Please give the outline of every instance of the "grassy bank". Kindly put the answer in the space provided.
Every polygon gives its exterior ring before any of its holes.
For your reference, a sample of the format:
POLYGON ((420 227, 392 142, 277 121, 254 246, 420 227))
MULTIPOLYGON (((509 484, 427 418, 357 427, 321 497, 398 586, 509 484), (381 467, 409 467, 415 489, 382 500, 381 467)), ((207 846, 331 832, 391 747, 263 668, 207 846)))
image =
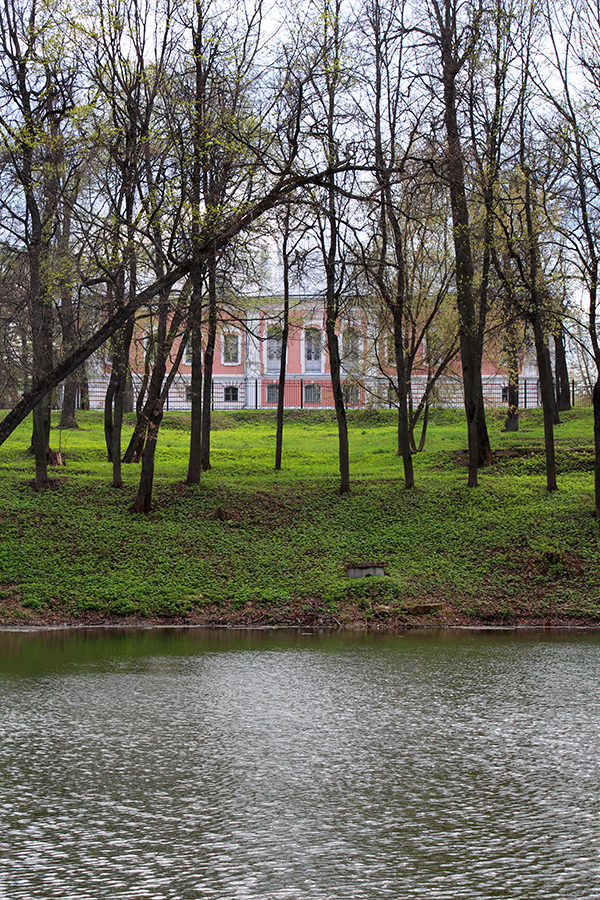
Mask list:
MULTIPOLYGON (((337 490, 337 450, 335 421, 330 413, 289 413, 285 431, 283 472, 273 472, 275 421, 270 412, 215 413, 211 470, 197 487, 185 485, 189 414, 168 412, 158 445, 154 511, 147 516, 129 513, 137 487, 139 466, 124 466, 124 490, 113 490, 104 451, 101 413, 80 413, 78 430, 51 433, 53 450, 60 448, 67 465, 53 470, 53 487, 37 494, 32 488, 33 460, 27 453, 31 424, 25 423, 0 449, 0 624, 159 620, 235 624, 279 624, 385 626, 412 624, 528 624, 600 623, 600 525, 592 517, 593 465, 591 411, 579 410, 565 414, 557 432, 559 491, 549 495, 545 488, 541 413, 537 410, 525 413, 519 434, 502 434, 502 418, 490 418, 492 443, 498 454, 495 466, 482 472, 479 488, 469 491, 460 452, 466 447, 463 415, 449 410, 434 413, 425 451, 415 458, 416 490, 403 491, 393 412, 352 411, 350 418, 352 493, 341 497, 337 490), (386 577, 354 580, 345 577, 347 564, 374 560, 386 564, 386 577)), ((127 422, 125 440, 132 431, 133 418, 127 422)))

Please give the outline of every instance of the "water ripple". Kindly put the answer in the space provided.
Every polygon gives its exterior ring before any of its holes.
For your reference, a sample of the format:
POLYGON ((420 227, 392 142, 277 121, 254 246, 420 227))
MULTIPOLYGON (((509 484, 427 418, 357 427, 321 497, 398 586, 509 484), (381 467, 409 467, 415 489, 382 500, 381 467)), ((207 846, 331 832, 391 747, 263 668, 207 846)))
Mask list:
POLYGON ((439 900, 515 898, 600 898, 599 816, 600 812, 600 658, 598 637, 581 635, 578 639, 526 641, 508 637, 497 641, 471 636, 449 640, 390 638, 380 645, 322 640, 303 649, 272 646, 233 652, 188 649, 175 654, 112 658, 110 664, 51 667, 34 675, 5 674, 0 680, 0 900, 104 900, 109 897, 161 900, 333 900, 418 897, 439 900))

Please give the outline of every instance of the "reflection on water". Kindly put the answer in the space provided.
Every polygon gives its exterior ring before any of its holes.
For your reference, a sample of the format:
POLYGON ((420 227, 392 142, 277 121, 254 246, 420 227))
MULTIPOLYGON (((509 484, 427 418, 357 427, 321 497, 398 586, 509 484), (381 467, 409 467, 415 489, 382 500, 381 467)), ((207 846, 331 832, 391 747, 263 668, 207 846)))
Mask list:
POLYGON ((184 631, 92 631, 0 634, 0 898, 105 898, 292 900, 403 898, 600 898, 600 635, 593 633, 443 633, 362 636, 184 631))

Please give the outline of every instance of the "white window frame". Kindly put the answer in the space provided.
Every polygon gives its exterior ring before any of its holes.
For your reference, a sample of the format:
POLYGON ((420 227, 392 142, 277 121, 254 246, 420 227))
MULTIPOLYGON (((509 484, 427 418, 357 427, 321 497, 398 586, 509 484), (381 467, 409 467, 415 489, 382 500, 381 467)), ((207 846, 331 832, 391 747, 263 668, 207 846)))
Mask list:
POLYGON ((321 405, 322 403, 323 392, 322 385, 318 383, 311 382, 304 385, 304 397, 303 399, 304 405, 321 405), (317 395, 318 399, 308 399, 307 393, 308 394, 309 390, 317 395))
POLYGON ((322 335, 322 330, 317 324, 309 324, 303 329, 302 338, 302 365, 303 373, 312 375, 323 373, 323 361, 324 351, 322 335), (309 362, 314 363, 314 360, 307 361, 307 332, 316 332, 319 337, 319 349, 318 368, 312 366, 309 368, 307 364, 309 362))
POLYGON ((239 366, 241 359, 241 344, 239 332, 231 330, 222 331, 221 340, 221 352, 222 364, 225 366, 239 366), (235 337, 237 348, 236 361, 226 361, 226 338, 232 338, 235 337))
POLYGON ((283 345, 283 330, 280 325, 273 324, 267 325, 266 340, 266 373, 280 373, 281 357, 283 345), (274 332, 276 329, 279 333, 280 337, 278 353, 271 358, 270 355, 270 342, 274 339, 269 337, 269 331, 274 332))

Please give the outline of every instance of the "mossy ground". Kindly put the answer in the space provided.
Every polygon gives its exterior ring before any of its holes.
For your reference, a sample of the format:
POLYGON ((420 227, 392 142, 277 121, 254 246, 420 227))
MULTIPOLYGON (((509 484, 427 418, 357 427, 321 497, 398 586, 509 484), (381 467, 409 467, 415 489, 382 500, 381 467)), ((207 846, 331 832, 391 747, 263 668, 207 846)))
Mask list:
MULTIPOLYGON (((545 489, 541 411, 525 412, 518 434, 502 434, 502 416, 491 414, 489 424, 498 462, 480 473, 480 487, 468 490, 460 455, 465 445, 464 416, 451 410, 434 412, 424 453, 415 456, 416 490, 404 491, 393 411, 351 411, 350 424, 352 492, 341 497, 337 491, 337 433, 332 413, 289 412, 286 419, 282 473, 273 472, 275 422, 271 412, 215 413, 211 469, 197 486, 186 485, 189 414, 167 412, 158 445, 153 512, 148 515, 130 513, 140 471, 137 465, 124 466, 124 489, 113 490, 103 440, 101 412, 79 413, 79 429, 52 433, 52 449, 60 449, 67 465, 54 469, 52 487, 38 493, 32 488, 33 460, 27 452, 31 426, 26 422, 0 449, 0 624, 28 623, 165 621, 216 624, 257 624, 389 627, 416 624, 600 624, 600 523, 593 519, 593 456, 591 410, 567 412, 556 431, 560 491, 550 494, 545 489), (387 566, 384 578, 347 579, 345 566, 359 561, 379 561, 387 566)), ((129 417, 123 438, 127 441, 134 422, 129 417)))

